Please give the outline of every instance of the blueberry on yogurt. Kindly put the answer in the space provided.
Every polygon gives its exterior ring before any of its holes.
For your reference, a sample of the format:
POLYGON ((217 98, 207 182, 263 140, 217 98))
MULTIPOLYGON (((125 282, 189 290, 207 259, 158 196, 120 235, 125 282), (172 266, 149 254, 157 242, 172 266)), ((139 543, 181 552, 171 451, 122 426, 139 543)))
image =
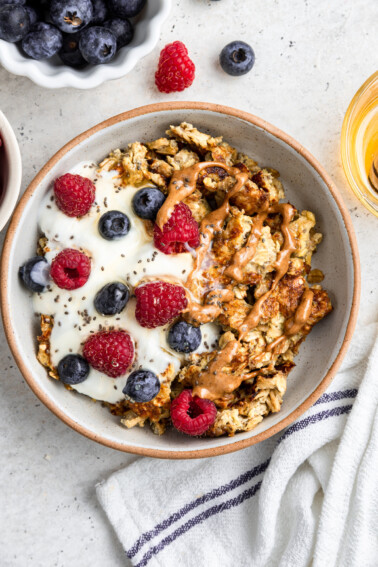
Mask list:
POLYGON ((44 292, 49 282, 49 265, 46 259, 41 256, 37 256, 30 259, 19 268, 19 275, 26 287, 35 292, 44 292))
POLYGON ((61 359, 58 365, 58 372, 59 378, 63 383, 71 385, 75 385, 81 383, 87 379, 89 372, 90 368, 88 363, 82 356, 74 354, 70 354, 61 359))
POLYGON ((96 310, 103 315, 114 315, 120 313, 124 308, 129 300, 130 294, 128 287, 120 282, 113 283, 110 283, 104 286, 95 296, 94 303, 96 310))
POLYGON ((158 188, 154 187, 146 187, 137 191, 134 196, 132 200, 132 204, 134 211, 136 215, 143 219, 150 220, 155 220, 158 212, 164 202, 166 198, 164 194, 158 188))
POLYGON ((145 403, 150 401, 156 397, 160 390, 160 382, 156 374, 148 370, 139 370, 133 372, 129 375, 125 386, 123 389, 123 393, 136 403, 145 403))
POLYGON ((199 327, 195 327, 184 321, 179 321, 171 327, 168 333, 168 345, 174 350, 181 353, 189 353, 195 351, 200 346, 202 338, 202 334, 199 327))
POLYGON ((98 226, 99 231, 102 237, 107 240, 116 240, 121 238, 127 235, 130 229, 130 222, 129 218, 125 214, 120 211, 113 210, 107 212, 101 216, 98 226))

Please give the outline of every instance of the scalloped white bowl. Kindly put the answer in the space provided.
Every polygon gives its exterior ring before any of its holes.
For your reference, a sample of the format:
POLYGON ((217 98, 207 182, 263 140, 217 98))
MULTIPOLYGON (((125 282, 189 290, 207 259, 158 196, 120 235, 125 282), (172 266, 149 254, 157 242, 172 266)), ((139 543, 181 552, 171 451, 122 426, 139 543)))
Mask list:
POLYGON ((91 66, 81 70, 76 70, 64 65, 57 56, 47 60, 38 61, 31 59, 24 55, 18 45, 0 40, 0 64, 11 73, 27 77, 40 86, 47 88, 55 88, 72 87, 80 89, 88 89, 96 87, 109 80, 121 78, 131 71, 141 59, 153 50, 159 39, 161 27, 168 15, 171 7, 171 0, 148 0, 147 4, 137 21, 134 38, 130 44, 119 51, 113 61, 105 65, 91 66))

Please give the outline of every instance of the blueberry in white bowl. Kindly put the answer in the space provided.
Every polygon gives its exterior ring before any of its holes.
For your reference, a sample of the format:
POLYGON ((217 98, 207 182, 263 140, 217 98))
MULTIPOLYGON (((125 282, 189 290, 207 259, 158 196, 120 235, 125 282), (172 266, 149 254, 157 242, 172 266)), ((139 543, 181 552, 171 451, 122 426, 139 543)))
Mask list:
POLYGON ((24 6, 19 5, 15 6, 10 4, 4 4, 3 7, 0 3, 0 38, 8 42, 13 43, 20 41, 26 36, 30 28, 30 18, 28 12, 24 6))
POLYGON ((94 26, 84 30, 81 35, 79 43, 79 48, 84 59, 89 63, 93 65, 96 65, 110 62, 116 54, 117 48, 117 39, 113 32, 101 26, 94 26))
POLYGON ((86 66, 87 62, 82 55, 79 46, 80 32, 74 34, 63 34, 63 39, 62 46, 59 52, 59 56, 64 64, 74 68, 82 68, 86 66))
POLYGON ((133 26, 129 20, 127 19, 113 18, 103 23, 103 27, 110 30, 115 36, 117 41, 117 50, 127 45, 132 41, 134 34, 134 30, 133 26))
POLYGON ((128 18, 133 17, 140 13, 146 4, 147 0, 109 0, 110 8, 113 14, 121 18, 128 18))
POLYGON ((53 24, 62 31, 66 33, 75 33, 85 27, 91 22, 93 15, 93 5, 91 0, 51 0, 49 11, 49 15, 53 24))
POLYGON ((108 16, 108 9, 106 0, 92 0, 93 10, 93 14, 91 22, 93 24, 103 24, 108 16))
POLYGON ((22 42, 22 47, 25 53, 33 59, 38 60, 46 59, 56 54, 61 48, 63 43, 62 34, 56 27, 44 22, 37 22, 32 28, 30 32, 25 36, 22 42))

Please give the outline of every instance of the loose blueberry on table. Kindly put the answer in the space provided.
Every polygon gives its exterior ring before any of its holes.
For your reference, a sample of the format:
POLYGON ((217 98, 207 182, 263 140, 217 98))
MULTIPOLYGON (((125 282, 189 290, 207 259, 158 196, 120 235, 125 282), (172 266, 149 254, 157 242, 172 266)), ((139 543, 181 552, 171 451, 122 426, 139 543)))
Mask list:
POLYGON ((225 46, 222 50, 220 56, 220 64, 223 70, 228 74, 234 76, 240 76, 249 72, 253 67, 255 60, 255 55, 253 50, 250 45, 242 41, 233 41, 225 46))

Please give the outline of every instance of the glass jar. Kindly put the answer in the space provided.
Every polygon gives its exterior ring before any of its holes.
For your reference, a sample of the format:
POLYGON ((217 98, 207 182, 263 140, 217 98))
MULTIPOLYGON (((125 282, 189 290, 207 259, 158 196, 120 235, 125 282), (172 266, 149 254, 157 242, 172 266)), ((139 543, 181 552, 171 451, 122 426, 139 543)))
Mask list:
POLYGON ((369 181, 369 173, 371 169, 374 157, 378 155, 378 70, 362 85, 353 98, 347 110, 343 123, 341 137, 341 153, 344 170, 347 178, 352 189, 361 202, 374 214, 378 217, 378 192, 369 181))

